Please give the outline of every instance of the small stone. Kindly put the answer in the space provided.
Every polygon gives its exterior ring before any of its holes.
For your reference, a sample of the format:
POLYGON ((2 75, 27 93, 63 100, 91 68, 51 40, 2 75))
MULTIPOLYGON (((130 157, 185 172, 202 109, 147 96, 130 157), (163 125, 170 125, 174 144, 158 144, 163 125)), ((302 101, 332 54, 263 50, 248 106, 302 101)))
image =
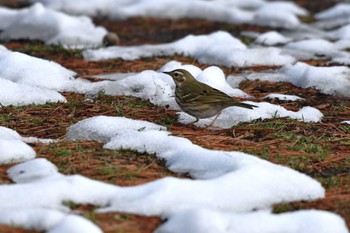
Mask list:
POLYGON ((118 35, 115 33, 109 32, 104 36, 103 40, 103 44, 106 46, 109 46, 116 45, 120 44, 120 39, 118 35))

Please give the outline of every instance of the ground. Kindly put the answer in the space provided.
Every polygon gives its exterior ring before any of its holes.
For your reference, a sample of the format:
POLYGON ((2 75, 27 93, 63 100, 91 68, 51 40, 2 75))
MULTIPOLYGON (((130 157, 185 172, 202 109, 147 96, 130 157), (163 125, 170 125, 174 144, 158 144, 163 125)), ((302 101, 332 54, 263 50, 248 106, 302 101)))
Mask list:
MULTIPOLYGON (((302 89, 287 83, 273 83, 258 81, 248 81, 241 83, 241 89, 251 95, 257 97, 257 101, 264 101, 259 98, 270 93, 294 94, 303 97, 305 101, 293 102, 281 102, 277 100, 270 100, 290 110, 297 110, 304 106, 316 107, 325 115, 321 123, 305 123, 285 118, 279 118, 268 120, 259 120, 240 124, 230 129, 212 131, 178 123, 176 112, 133 97, 113 97, 101 94, 93 98, 93 102, 84 102, 85 96, 80 94, 63 93, 68 100, 68 104, 50 104, 0 108, 0 125, 14 129, 23 136, 32 136, 43 138, 64 139, 67 127, 83 119, 97 115, 120 116, 145 120, 166 126, 172 134, 190 139, 193 143, 211 149, 243 151, 273 162, 287 166, 309 175, 321 182, 326 189, 326 198, 310 202, 300 202, 281 204, 274 207, 275 213, 304 209, 315 209, 326 210, 342 215, 350 228, 350 125, 339 124, 344 120, 350 120, 350 98, 325 95, 313 89, 302 89)), ((166 176, 186 177, 185 175, 175 174, 166 169, 163 161, 157 160, 154 155, 140 154, 130 151, 113 151, 102 149, 101 144, 96 142, 69 142, 65 141, 46 145, 38 143, 31 144, 38 156, 50 159, 64 175, 78 173, 94 179, 125 186, 145 183, 166 176)), ((121 22, 100 19, 95 19, 96 24, 104 26, 109 30, 118 34, 122 45, 168 42, 178 39, 190 33, 199 34, 225 29, 249 44, 249 39, 239 37, 242 30, 266 31, 270 29, 249 25, 234 25, 189 19, 173 20, 142 18, 136 18, 121 22)), ((94 81, 91 76, 95 74, 117 72, 138 72, 148 69, 157 69, 172 59, 206 68, 207 65, 198 64, 196 60, 179 56, 142 59, 134 61, 115 60, 96 62, 83 61, 80 51, 69 51, 57 46, 45 46, 41 42, 25 41, 13 41, 4 43, 8 48, 35 56, 55 61, 67 68, 76 71, 78 76, 94 81)), ((107 233, 122 232, 151 232, 163 221, 156 217, 146 217, 120 213, 98 214, 94 212, 94 206, 67 204, 97 224, 107 233)), ((255 67, 244 69, 222 67, 226 74, 241 73, 248 69, 258 71, 278 68, 276 67, 255 67)), ((0 226, 0 232, 22 233, 35 232, 7 226, 0 226)), ((6 169, 13 165, 1 165, 0 170, 0 183, 11 183, 6 174, 6 169)), ((312 1, 297 1, 300 5, 308 8, 313 12, 320 10, 320 4, 311 4, 312 1)), ((314 65, 327 65, 325 61, 304 61, 314 65)), ((324 7, 328 7, 331 1, 325 1, 324 7)))

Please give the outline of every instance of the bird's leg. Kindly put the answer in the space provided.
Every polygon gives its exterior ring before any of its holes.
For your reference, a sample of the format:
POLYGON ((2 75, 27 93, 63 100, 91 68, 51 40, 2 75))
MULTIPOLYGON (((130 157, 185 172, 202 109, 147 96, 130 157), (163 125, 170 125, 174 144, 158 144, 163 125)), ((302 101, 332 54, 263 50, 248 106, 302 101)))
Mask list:
POLYGON ((211 127, 220 115, 222 111, 221 111, 217 113, 211 123, 204 128, 206 128, 211 127))

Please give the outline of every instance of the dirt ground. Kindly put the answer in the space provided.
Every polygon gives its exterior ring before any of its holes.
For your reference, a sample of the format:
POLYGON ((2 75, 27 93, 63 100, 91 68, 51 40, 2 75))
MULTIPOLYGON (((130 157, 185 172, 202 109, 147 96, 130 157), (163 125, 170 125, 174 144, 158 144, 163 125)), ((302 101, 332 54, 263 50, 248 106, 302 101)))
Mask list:
MULTIPOLYGON (((321 123, 305 123, 285 118, 266 120, 258 120, 248 123, 243 123, 230 129, 212 131, 178 123, 176 112, 133 97, 113 97, 102 94, 96 97, 93 102, 86 102, 83 94, 63 93, 68 100, 68 104, 47 104, 39 106, 7 107, 0 107, 0 125, 14 129, 23 136, 60 139, 64 138, 67 127, 85 118, 99 115, 120 116, 150 121, 167 127, 172 134, 190 139, 194 143, 207 148, 231 151, 236 150, 246 152, 267 160, 290 167, 311 176, 321 182, 326 189, 326 198, 310 202, 300 202, 280 204, 274 207, 275 213, 304 209, 315 209, 331 211, 342 216, 350 226, 350 126, 339 123, 344 120, 350 120, 350 98, 325 95, 313 89, 302 89, 287 83, 273 83, 258 81, 246 81, 241 84, 241 89, 251 95, 257 97, 256 101, 267 101, 260 98, 272 92, 298 95, 306 100, 295 102, 281 102, 277 100, 269 100, 273 103, 277 103, 290 110, 296 111, 304 106, 316 107, 325 115, 321 123)), ((94 179, 124 186, 140 184, 167 176, 185 177, 185 175, 175 174, 166 169, 164 161, 157 160, 154 155, 140 154, 130 151, 111 151, 102 149, 101 144, 96 142, 61 142, 48 145, 37 143, 30 144, 37 153, 37 157, 44 157, 55 163, 63 174, 81 174, 94 179)), ((145 18, 136 18, 118 22, 100 18, 93 21, 98 24, 119 35, 121 45, 132 45, 169 42, 187 35, 207 33, 223 29, 241 38, 240 32, 248 30, 263 32, 271 29, 249 25, 234 25, 189 19, 173 20, 145 18)), ((97 62, 84 61, 79 51, 69 51, 56 46, 44 46, 41 42, 19 41, 4 42, 8 48, 35 56, 55 61, 67 68, 77 72, 79 76, 94 81, 91 75, 115 72, 137 72, 149 69, 158 69, 167 62, 174 59, 186 63, 197 65, 203 68, 207 67, 193 59, 179 56, 142 59, 131 61, 113 60, 97 62)), ((107 233, 117 232, 142 233, 152 232, 163 221, 156 217, 147 217, 121 213, 97 214, 94 206, 72 204, 71 208, 76 212, 90 219, 100 226, 107 233)), ((314 13, 329 6, 336 1, 323 1, 323 4, 301 0, 297 3, 314 13)), ((248 70, 258 71, 274 69, 279 67, 255 67, 244 69, 222 67, 226 74, 239 73, 248 70)), ((12 165, 0 165, 0 183, 11 183, 5 172, 12 165)), ((0 226, 0 232, 7 233, 37 232, 6 226, 0 226)), ((314 65, 327 65, 325 61, 304 61, 314 65)))

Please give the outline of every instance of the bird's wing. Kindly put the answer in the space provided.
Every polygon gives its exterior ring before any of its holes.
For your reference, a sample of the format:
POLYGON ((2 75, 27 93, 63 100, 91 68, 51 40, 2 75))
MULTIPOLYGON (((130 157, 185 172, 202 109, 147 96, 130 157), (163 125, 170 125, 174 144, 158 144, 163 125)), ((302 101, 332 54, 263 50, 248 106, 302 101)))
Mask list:
POLYGON ((229 105, 230 102, 233 103, 234 99, 222 92, 203 83, 196 83, 193 92, 193 100, 198 100, 202 102, 203 103, 212 104, 217 103, 217 104, 221 103, 225 103, 229 105))
POLYGON ((203 105, 213 105, 225 107, 233 106, 237 106, 245 108, 252 109, 258 106, 238 102, 233 98, 222 92, 203 83, 191 83, 191 85, 184 86, 176 92, 176 97, 182 101, 180 102, 186 103, 190 103, 195 101, 199 101, 203 105))

